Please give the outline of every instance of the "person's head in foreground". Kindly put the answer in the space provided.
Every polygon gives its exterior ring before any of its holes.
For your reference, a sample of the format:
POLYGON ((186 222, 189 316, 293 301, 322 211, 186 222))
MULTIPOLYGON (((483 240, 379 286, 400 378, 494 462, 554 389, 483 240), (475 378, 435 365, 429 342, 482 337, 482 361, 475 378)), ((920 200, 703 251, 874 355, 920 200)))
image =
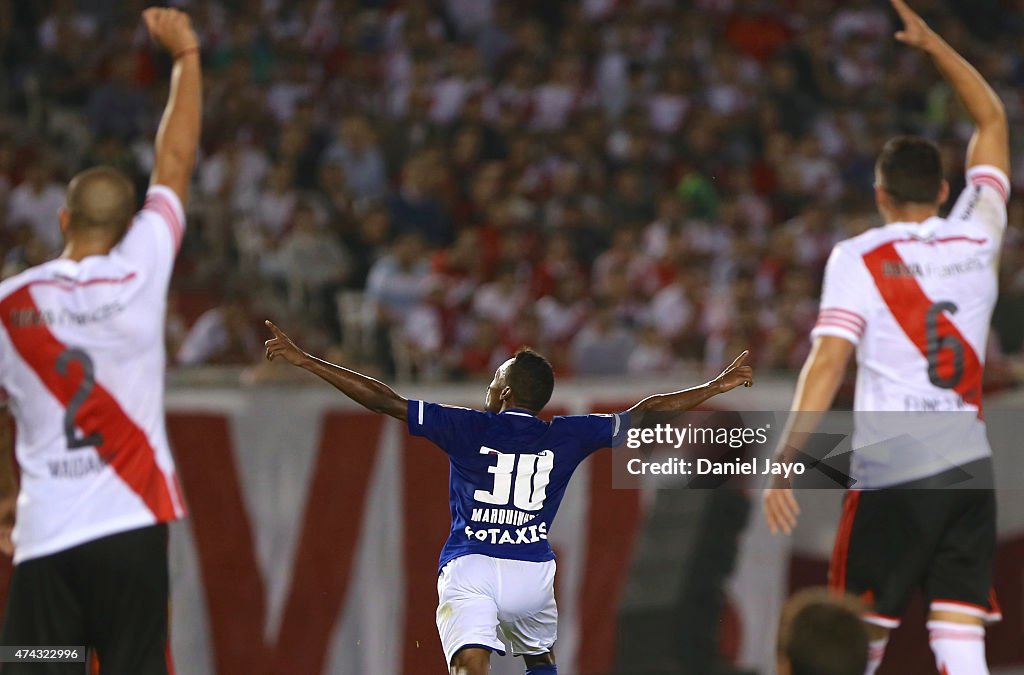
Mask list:
POLYGON ((777 643, 777 675, 864 675, 868 660, 868 630, 860 616, 862 609, 854 598, 835 594, 823 588, 812 588, 797 592, 784 605, 781 613, 777 643))
POLYGON ((554 386, 554 377, 551 365, 543 356, 529 348, 522 348, 512 357, 499 366, 487 390, 485 400, 485 408, 487 412, 497 413, 507 408, 520 409, 536 414, 549 402, 554 386))
POLYGON ((933 142, 921 137, 904 135, 892 138, 887 142, 877 160, 875 167, 875 194, 877 206, 887 223, 905 221, 937 215, 941 206, 948 199, 950 190, 948 182, 944 179, 941 155, 939 149, 933 142))

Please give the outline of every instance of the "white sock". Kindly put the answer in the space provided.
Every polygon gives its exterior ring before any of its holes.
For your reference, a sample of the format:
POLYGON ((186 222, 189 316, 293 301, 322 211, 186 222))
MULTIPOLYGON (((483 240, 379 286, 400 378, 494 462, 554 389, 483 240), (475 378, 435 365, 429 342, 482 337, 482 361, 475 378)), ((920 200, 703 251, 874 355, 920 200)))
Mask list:
POLYGON ((885 650, 888 640, 888 636, 880 639, 870 641, 868 647, 868 664, 864 675, 873 675, 879 667, 884 657, 885 650))
POLYGON ((927 622, 931 648, 935 656, 938 670, 943 675, 989 675, 985 653, 985 628, 980 625, 931 620, 927 622))

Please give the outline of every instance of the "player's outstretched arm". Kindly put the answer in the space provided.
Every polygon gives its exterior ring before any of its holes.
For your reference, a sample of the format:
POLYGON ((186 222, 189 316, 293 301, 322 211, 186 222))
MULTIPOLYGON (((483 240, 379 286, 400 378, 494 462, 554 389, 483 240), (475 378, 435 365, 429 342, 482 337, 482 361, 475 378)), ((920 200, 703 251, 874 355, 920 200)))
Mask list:
POLYGON ((155 140, 155 162, 150 185, 164 185, 172 189, 184 205, 187 197, 188 185, 194 168, 201 127, 201 109, 202 87, 198 39, 188 15, 176 9, 150 8, 143 11, 143 19, 152 38, 173 56, 174 61, 169 95, 155 140))
POLYGON ((14 458, 12 444, 12 425, 9 412, 0 406, 0 553, 11 556, 14 551, 11 536, 14 523, 16 503, 18 488, 14 467, 14 458))
POLYGON ((753 371, 751 366, 745 364, 750 352, 744 350, 719 376, 707 383, 678 392, 657 394, 643 399, 627 411, 631 417, 633 426, 640 426, 644 424, 644 418, 648 412, 683 412, 692 409, 716 395, 726 392, 740 385, 749 386, 753 385, 753 371))
POLYGON ((978 71, 964 59, 916 13, 902 0, 891 0, 905 27, 894 35, 897 40, 922 50, 929 54, 938 69, 953 88, 973 119, 977 127, 968 148, 967 159, 967 168, 979 165, 992 165, 1009 175, 1009 135, 1006 114, 1002 101, 978 71))
POLYGON ((361 405, 374 412, 382 413, 404 421, 407 419, 407 400, 395 392, 387 385, 375 379, 315 357, 303 351, 285 334, 269 320, 265 322, 274 337, 265 342, 267 359, 271 361, 279 357, 318 376, 361 405))

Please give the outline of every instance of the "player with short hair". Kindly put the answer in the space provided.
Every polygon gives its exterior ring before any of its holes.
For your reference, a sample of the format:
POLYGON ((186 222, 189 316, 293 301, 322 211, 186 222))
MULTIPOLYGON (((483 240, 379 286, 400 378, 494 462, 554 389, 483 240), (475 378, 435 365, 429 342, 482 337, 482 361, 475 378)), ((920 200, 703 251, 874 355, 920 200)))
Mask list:
MULTIPOLYGON (((155 163, 143 209, 135 213, 135 192, 130 178, 113 168, 97 166, 73 177, 58 221, 66 244, 61 256, 0 283, 0 384, 17 427, 16 454, 21 471, 20 492, 15 485, 9 451, 8 412, 0 413, 0 550, 15 556, 0 644, 15 646, 86 646, 96 651, 104 674, 165 675, 171 670, 168 636, 168 591, 167 522, 183 517, 185 509, 165 431, 163 393, 165 357, 164 324, 168 285, 185 226, 183 204, 194 165, 201 124, 201 74, 197 38, 188 16, 178 10, 149 8, 142 15, 151 37, 171 54, 174 61, 169 96, 155 141, 155 163)), ((82 664, 6 664, 3 673, 82 673, 82 664)))
POLYGON ((556 638, 557 614, 554 597, 555 561, 547 535, 575 467, 597 449, 618 445, 632 426, 641 426, 647 413, 685 411, 739 385, 751 386, 753 374, 745 351, 715 380, 691 389, 648 397, 623 413, 609 415, 555 416, 549 423, 537 417, 552 395, 555 377, 546 358, 529 349, 522 349, 498 368, 486 392, 484 411, 405 399, 379 381, 306 354, 268 320, 273 336, 266 344, 268 360, 279 357, 322 378, 363 407, 407 422, 409 433, 431 440, 449 455, 452 529, 440 556, 436 621, 451 675, 483 675, 489 671, 490 652, 505 653, 500 634, 511 643, 513 655, 523 656, 528 675, 552 675, 557 672, 552 648, 556 638))
POLYGON ((860 617, 863 607, 855 598, 834 594, 826 589, 808 588, 797 592, 787 600, 781 611, 777 641, 777 675, 863 675, 868 659, 868 631, 860 617))
MULTIPOLYGON (((860 595, 870 607, 864 616, 873 635, 868 674, 879 668, 890 629, 897 627, 911 593, 920 586, 931 604, 927 626, 939 671, 949 675, 986 674, 984 624, 1001 618, 991 588, 996 532, 991 453, 981 412, 982 376, 990 319, 997 297, 997 267, 1007 219, 1009 156, 1007 119, 1001 101, 982 76, 901 0, 892 1, 905 26, 895 38, 927 53, 961 99, 976 125, 966 157, 967 185, 946 220, 937 215, 949 194, 936 145, 915 136, 889 140, 876 164, 875 200, 887 224, 835 245, 826 269, 819 318, 812 334, 814 345, 800 376, 792 408, 803 415, 792 415, 782 455, 791 460, 822 410, 829 410, 851 355, 856 349, 858 366, 851 471, 858 487, 847 492, 830 572, 830 586, 860 595), (897 432, 881 427, 911 422, 919 411, 940 411, 893 447, 897 432), (948 481, 952 466, 959 475, 971 474, 984 489, 894 489, 935 487, 948 481), (882 417, 873 411, 902 411, 903 415, 882 417)), ((780 480, 764 493, 765 516, 772 531, 791 532, 799 510, 791 489, 780 480)))

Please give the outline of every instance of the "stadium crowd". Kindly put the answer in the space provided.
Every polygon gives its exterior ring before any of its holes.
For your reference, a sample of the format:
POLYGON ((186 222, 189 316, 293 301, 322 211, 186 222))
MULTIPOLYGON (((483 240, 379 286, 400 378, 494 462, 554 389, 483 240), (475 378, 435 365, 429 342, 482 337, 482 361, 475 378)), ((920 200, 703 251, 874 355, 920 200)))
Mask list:
MULTIPOLYGON (((604 375, 664 373, 683 363, 720 367, 729 355, 750 347, 758 369, 798 369, 808 350, 824 263, 834 242, 881 223, 873 203, 873 162, 885 139, 897 132, 925 130, 942 148, 954 195, 963 185, 961 152, 972 129, 955 99, 924 56, 896 46, 894 17, 880 0, 565 0, 225 0, 185 3, 200 34, 207 79, 201 159, 169 312, 168 339, 178 364, 252 362, 261 355, 260 318, 270 314, 302 336, 302 343, 389 376, 434 379, 486 375, 516 347, 526 343, 547 354, 561 374, 604 375)), ((167 64, 149 44, 138 18, 142 3, 110 0, 0 1, 0 249, 5 277, 57 253, 61 243, 56 218, 66 178, 82 167, 103 163, 126 170, 143 194, 152 160, 151 143, 167 64)), ((1024 2, 955 3, 919 0, 915 6, 998 86, 1015 129, 1024 124, 1024 55, 1011 37, 1024 33, 1024 2)), ((990 360, 995 370, 1014 362, 1024 339, 1024 199, 1012 198, 990 360)), ((1024 194, 1024 149, 1016 137, 1015 194, 1024 194)))

